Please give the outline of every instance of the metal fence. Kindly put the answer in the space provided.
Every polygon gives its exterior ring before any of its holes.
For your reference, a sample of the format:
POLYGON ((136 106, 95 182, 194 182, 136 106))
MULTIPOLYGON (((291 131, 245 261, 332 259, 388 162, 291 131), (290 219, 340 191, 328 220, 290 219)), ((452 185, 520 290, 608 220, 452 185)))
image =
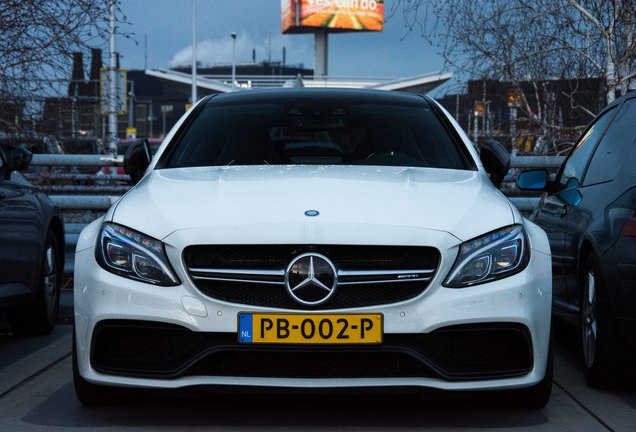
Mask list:
MULTIPOLYGON (((60 207, 65 215, 75 212, 89 211, 88 218, 93 219, 107 210, 131 186, 120 184, 127 180, 126 176, 118 174, 99 175, 98 170, 94 173, 69 173, 50 171, 46 173, 48 180, 58 182, 76 181, 93 183, 88 185, 47 185, 50 198, 60 207), (98 181, 104 183, 113 182, 117 185, 95 185, 98 181), (92 194, 79 194, 89 192, 92 194)), ((511 171, 505 178, 501 189, 521 212, 527 213, 532 211, 537 205, 540 198, 536 196, 521 196, 515 185, 517 174, 524 169, 535 168, 543 168, 554 169, 559 167, 564 160, 564 156, 512 156, 511 161, 511 171)), ((93 155, 35 154, 33 158, 31 165, 36 167, 117 167, 123 164, 123 156, 93 155)), ((80 232, 89 221, 80 219, 76 222, 66 221, 65 226, 66 258, 65 273, 72 274, 74 261, 74 252, 80 232)))

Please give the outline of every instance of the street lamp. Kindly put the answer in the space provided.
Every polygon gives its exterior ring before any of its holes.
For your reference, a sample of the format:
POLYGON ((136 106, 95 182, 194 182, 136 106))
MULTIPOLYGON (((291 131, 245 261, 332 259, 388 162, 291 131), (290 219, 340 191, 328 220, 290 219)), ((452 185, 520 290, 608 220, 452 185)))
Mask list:
POLYGON ((232 57, 232 87, 233 91, 235 89, 236 75, 236 37, 237 37, 236 33, 232 32, 230 36, 231 36, 233 44, 232 57))
MULTIPOLYGON (((109 66, 108 77, 109 81, 108 92, 108 122, 107 149, 107 153, 116 155, 117 153, 117 85, 116 78, 117 70, 116 35, 115 14, 117 7, 117 0, 110 0, 109 5, 109 66)), ((78 87, 76 82, 75 88, 78 87)))
POLYGON ((192 69, 191 73, 192 77, 192 105, 196 104, 198 98, 197 93, 197 68, 196 45, 196 33, 195 29, 196 21, 196 9, 195 0, 192 0, 192 69))

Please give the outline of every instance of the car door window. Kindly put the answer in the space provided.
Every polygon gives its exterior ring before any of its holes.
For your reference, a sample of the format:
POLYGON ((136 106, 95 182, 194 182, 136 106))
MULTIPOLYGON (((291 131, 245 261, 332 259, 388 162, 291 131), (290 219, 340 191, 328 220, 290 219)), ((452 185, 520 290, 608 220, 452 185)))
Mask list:
POLYGON ((6 169, 4 160, 4 156, 2 152, 2 150, 0 147, 0 182, 4 181, 6 176, 8 175, 6 169))
POLYGON ((562 170, 559 180, 559 189, 564 189, 571 178, 582 179, 590 157, 612 118, 616 110, 613 108, 605 113, 592 124, 586 131, 576 144, 569 155, 562 170))
POLYGON ((625 102, 616 115, 611 124, 594 153, 583 183, 586 186, 613 180, 616 176, 622 161, 627 160, 636 138, 636 99, 630 99, 625 102))

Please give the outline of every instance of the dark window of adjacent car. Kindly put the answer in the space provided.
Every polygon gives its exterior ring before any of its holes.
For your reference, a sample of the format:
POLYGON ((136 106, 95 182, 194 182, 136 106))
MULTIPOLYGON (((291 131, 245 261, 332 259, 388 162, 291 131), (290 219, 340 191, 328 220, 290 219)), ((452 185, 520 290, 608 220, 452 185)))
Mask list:
POLYGON ((583 183, 586 186, 610 181, 615 179, 617 175, 620 175, 619 170, 630 157, 634 148, 636 140, 636 99, 628 99, 619 110, 603 137, 594 154, 591 161, 583 183))
POLYGON ((4 180, 7 175, 8 175, 8 172, 6 172, 6 169, 4 161, 4 156, 2 152, 2 149, 0 149, 0 181, 4 180))
POLYGON ((616 110, 613 108, 604 113, 598 118, 594 122, 577 142, 571 151, 562 169, 559 179, 559 187, 563 188, 571 178, 575 178, 581 181, 590 158, 597 144, 602 137, 616 110))

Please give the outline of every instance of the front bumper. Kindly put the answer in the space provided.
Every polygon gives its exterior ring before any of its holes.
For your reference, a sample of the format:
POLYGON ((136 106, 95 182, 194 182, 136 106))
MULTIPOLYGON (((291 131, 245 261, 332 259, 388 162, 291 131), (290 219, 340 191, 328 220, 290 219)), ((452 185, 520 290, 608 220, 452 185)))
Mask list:
POLYGON ((523 272, 505 279, 464 289, 443 288, 440 284, 453 262, 442 262, 435 277, 425 292, 414 299, 395 304, 352 309, 356 312, 378 312, 384 315, 384 343, 376 347, 300 347, 294 348, 237 346, 237 316, 239 312, 273 312, 262 307, 231 304, 206 297, 186 282, 178 287, 157 287, 123 278, 107 272, 95 264, 93 248, 76 253, 76 268, 85 270, 75 273, 75 316, 79 370, 84 379, 96 384, 152 388, 178 388, 200 385, 318 388, 391 387, 411 386, 453 390, 483 390, 527 387, 539 382, 544 377, 549 344, 551 297, 550 256, 534 251, 528 266, 523 272), (176 339, 186 343, 179 350, 166 344, 166 338, 137 334, 137 343, 117 344, 123 339, 114 332, 104 332, 104 328, 121 328, 133 343, 134 328, 141 320, 142 328, 168 328, 188 337, 176 339), (449 343, 450 338, 437 336, 458 329, 456 335, 462 342, 449 343), (154 337, 165 344, 159 350, 150 343, 154 337), (288 364, 307 365, 290 373, 288 364), (154 360, 143 356, 156 354, 154 360), (248 363, 260 365, 250 368, 248 363))

